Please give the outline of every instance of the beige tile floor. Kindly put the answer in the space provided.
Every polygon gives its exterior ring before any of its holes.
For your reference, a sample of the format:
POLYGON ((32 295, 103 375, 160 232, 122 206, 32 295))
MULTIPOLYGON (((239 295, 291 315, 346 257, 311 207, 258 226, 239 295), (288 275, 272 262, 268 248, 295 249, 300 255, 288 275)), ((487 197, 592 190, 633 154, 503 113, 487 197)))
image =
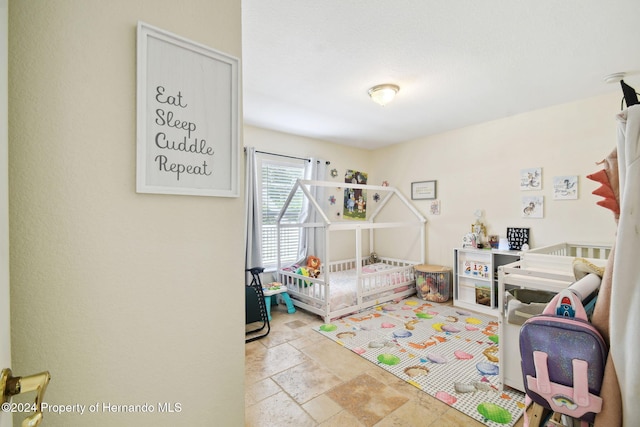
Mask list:
MULTIPOLYGON (((483 425, 367 361, 361 357, 329 340, 310 328, 324 323, 320 317, 300 310, 290 315, 283 304, 272 308, 271 332, 265 338, 246 344, 245 353, 245 426, 250 427, 318 426, 323 427, 388 427, 392 426, 449 427, 457 426, 479 427, 483 425)), ((522 417, 515 426, 522 427, 522 417)))

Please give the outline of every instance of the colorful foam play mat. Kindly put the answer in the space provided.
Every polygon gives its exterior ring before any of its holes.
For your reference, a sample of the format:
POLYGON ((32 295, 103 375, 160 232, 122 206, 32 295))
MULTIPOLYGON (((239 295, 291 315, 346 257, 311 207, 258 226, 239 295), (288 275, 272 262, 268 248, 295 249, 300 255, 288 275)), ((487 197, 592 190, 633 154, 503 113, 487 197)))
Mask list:
POLYGON ((513 426, 523 413, 524 403, 524 394, 509 388, 499 390, 498 337, 497 319, 451 306, 428 302, 412 297, 396 303, 389 303, 313 328, 317 331, 405 381, 467 415, 488 426, 513 426))

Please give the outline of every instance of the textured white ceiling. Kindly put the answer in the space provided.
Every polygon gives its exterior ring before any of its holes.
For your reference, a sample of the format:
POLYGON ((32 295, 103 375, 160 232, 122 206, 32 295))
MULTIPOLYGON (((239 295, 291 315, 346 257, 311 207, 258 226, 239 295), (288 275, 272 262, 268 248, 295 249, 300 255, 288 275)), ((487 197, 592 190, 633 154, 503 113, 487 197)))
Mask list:
POLYGON ((359 147, 376 148, 524 112, 616 91, 622 96, 619 84, 604 83, 604 76, 626 71, 625 81, 640 91, 640 0, 495 0, 242 0, 243 38, 243 104, 245 124, 359 147), (384 108, 374 103, 366 95, 369 87, 382 83, 395 83, 401 88, 396 99, 384 108))

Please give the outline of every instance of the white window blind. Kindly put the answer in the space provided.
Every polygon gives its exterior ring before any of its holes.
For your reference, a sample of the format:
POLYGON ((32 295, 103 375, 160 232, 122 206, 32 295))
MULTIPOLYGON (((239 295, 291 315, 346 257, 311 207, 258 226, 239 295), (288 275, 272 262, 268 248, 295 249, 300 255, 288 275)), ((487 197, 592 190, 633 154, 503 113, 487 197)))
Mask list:
MULTIPOLYGON (((304 177, 304 164, 297 162, 276 161, 261 159, 261 184, 262 234, 262 248, 263 266, 269 269, 277 266, 277 218, 287 198, 297 179, 304 177)), ((287 228, 282 230, 280 243, 281 259, 283 263, 294 263, 298 257, 300 234, 300 228, 287 228)), ((297 222, 302 209, 303 201, 302 192, 298 191, 292 200, 282 222, 297 222)))

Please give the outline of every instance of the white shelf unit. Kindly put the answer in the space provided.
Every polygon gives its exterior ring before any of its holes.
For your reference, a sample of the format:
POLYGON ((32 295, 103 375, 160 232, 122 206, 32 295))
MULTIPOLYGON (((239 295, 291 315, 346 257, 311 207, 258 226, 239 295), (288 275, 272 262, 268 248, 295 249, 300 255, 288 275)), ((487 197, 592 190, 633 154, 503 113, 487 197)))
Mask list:
POLYGON ((521 252, 517 251, 504 251, 492 249, 456 248, 454 252, 454 271, 453 302, 454 306, 460 307, 492 315, 498 316, 497 270, 499 266, 519 261, 521 252))

